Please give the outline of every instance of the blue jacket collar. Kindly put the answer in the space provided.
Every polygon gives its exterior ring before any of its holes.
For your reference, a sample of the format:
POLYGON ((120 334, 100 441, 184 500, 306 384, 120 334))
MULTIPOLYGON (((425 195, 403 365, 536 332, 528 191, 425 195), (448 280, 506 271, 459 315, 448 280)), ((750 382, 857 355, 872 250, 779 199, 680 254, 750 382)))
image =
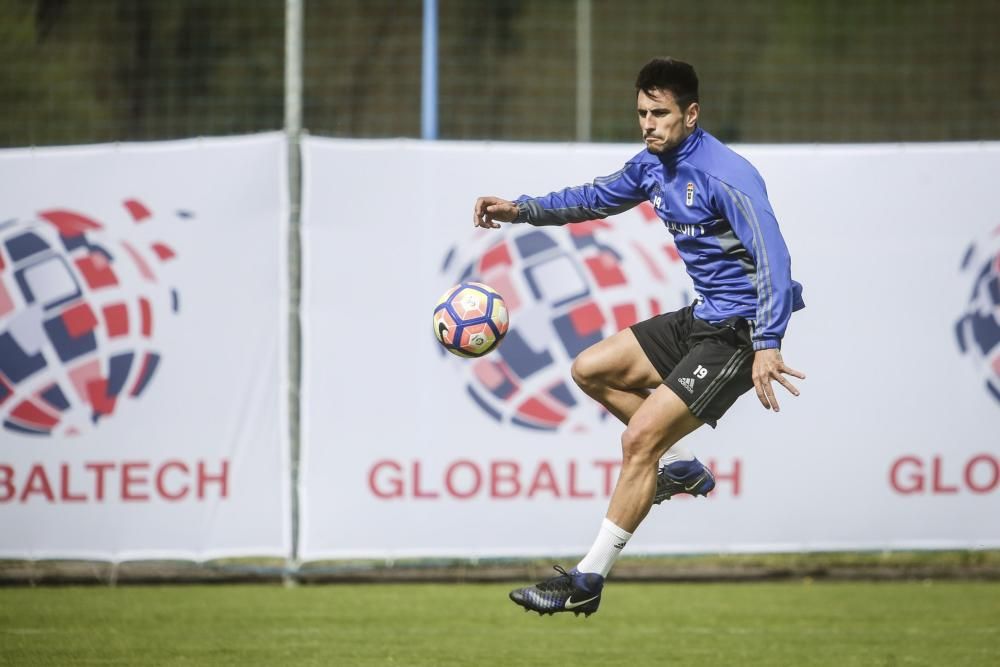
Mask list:
POLYGON ((699 146, 703 138, 704 132, 699 126, 680 144, 666 153, 660 156, 660 160, 665 163, 676 163, 684 160, 692 154, 699 146))

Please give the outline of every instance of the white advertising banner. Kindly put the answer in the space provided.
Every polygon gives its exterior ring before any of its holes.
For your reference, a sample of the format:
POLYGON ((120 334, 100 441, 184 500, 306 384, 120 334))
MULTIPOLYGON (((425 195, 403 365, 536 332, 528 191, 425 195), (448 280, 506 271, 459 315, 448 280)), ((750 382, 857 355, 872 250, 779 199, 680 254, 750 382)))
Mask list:
MULTIPOLYGON (((582 554, 596 534, 617 476, 622 426, 572 385, 571 358, 592 342, 653 313, 683 307, 695 297, 668 234, 645 205, 604 221, 553 228, 506 225, 500 230, 473 229, 471 212, 476 195, 541 194, 615 172, 638 147, 307 139, 305 144, 303 428, 301 558, 582 554), (430 330, 433 307, 446 288, 468 277, 488 283, 506 297, 512 329, 497 351, 476 361, 444 353, 430 330)), ((764 174, 808 307, 793 316, 783 345, 786 362, 808 374, 797 399, 777 388, 782 412, 766 412, 751 393, 740 399, 715 430, 703 427, 687 440, 696 455, 715 469, 719 485, 709 499, 678 497, 653 509, 629 545, 629 553, 1000 547, 1000 218, 992 205, 1000 154, 999 144, 737 147, 764 174)))
POLYGON ((288 555, 290 548, 286 386, 286 239, 288 210, 285 141, 279 133, 248 137, 127 145, 0 151, 0 526, 0 558, 203 559, 235 555, 288 555))

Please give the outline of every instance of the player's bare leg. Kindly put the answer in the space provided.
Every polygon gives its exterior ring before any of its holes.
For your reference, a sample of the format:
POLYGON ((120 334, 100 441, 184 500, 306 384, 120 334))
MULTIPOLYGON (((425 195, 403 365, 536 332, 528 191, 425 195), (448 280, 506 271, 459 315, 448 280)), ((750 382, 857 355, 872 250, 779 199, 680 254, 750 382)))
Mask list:
MULTIPOLYGON (((653 390, 662 385, 660 376, 646 355, 631 329, 625 329, 585 350, 574 362, 572 370, 574 380, 583 391, 600 403, 627 426, 653 390)), ((680 445, 671 448, 668 444, 664 451, 670 450, 663 460, 663 466, 659 473, 654 500, 657 504, 678 494, 706 495, 715 487, 715 480, 710 470, 698 461, 688 449, 680 445)))
POLYGON ((704 423, 692 414, 685 403, 668 387, 660 385, 646 397, 632 415, 622 438, 623 461, 619 479, 609 505, 608 511, 594 544, 577 566, 568 572, 558 567, 559 575, 535 585, 513 590, 510 595, 512 600, 526 609, 546 614, 569 611, 589 615, 598 609, 606 576, 634 531, 649 511, 657 488, 657 467, 661 456, 679 440, 704 423))
POLYGON ((624 329, 586 349, 575 360, 572 367, 573 379, 586 394, 600 403, 624 424, 628 424, 631 418, 649 395, 649 391, 662 382, 655 368, 646 356, 631 329, 624 329))
POLYGON ((660 459, 672 445, 701 426, 703 422, 692 414, 686 404, 667 386, 659 385, 632 416, 621 439, 623 459, 619 478, 609 505, 607 519, 631 534, 646 516, 653 502, 657 484, 657 470, 660 459))
MULTIPOLYGON (((627 426, 622 438, 623 465, 606 516, 593 546, 577 567, 568 572, 557 566, 558 575, 540 583, 511 591, 510 598, 525 609, 547 614, 570 611, 589 615, 598 609, 605 578, 632 533, 649 511, 655 495, 659 496, 658 479, 667 479, 668 465, 657 475, 659 458, 679 440, 702 424, 672 390, 662 384, 659 374, 646 356, 631 330, 626 329, 584 351, 573 364, 573 378, 585 392, 603 405, 627 426)), ((711 474, 693 456, 675 465, 703 470, 710 478, 711 474)))

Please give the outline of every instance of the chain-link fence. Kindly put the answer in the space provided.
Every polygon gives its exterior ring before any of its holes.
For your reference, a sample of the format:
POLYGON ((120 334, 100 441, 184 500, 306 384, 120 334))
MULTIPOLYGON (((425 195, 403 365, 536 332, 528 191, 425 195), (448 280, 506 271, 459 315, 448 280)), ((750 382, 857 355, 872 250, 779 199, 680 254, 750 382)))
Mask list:
MULTIPOLYGON (((578 112, 586 105, 588 134, 594 141, 626 141, 636 138, 632 81, 638 68, 653 55, 670 55, 692 61, 702 78, 702 125, 725 140, 747 142, 930 141, 1000 139, 1000 4, 992 0, 877 0, 705 0, 698 3, 650 0, 439 0, 439 136, 444 139, 571 140, 580 137, 578 112), (590 92, 578 100, 580 81, 586 81, 590 92), (581 79, 581 63, 591 64, 581 79)), ((250 132, 282 127, 284 36, 284 2, 277 0, 0 0, 0 146, 151 139, 250 132)), ((345 137, 420 136, 422 0, 305 0, 304 124, 312 133, 345 137)))

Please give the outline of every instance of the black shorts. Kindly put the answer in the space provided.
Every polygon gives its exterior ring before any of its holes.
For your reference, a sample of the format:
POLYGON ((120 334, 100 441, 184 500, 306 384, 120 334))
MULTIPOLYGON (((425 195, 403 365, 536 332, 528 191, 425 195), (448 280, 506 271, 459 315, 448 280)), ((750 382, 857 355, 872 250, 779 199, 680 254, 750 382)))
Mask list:
POLYGON ((738 397, 753 387, 752 375, 753 351, 749 324, 744 318, 732 318, 716 325, 693 317, 693 305, 678 311, 659 315, 634 325, 631 328, 644 352, 663 379, 663 383, 674 391, 688 406, 694 415, 714 428, 718 419, 731 407, 738 397))

